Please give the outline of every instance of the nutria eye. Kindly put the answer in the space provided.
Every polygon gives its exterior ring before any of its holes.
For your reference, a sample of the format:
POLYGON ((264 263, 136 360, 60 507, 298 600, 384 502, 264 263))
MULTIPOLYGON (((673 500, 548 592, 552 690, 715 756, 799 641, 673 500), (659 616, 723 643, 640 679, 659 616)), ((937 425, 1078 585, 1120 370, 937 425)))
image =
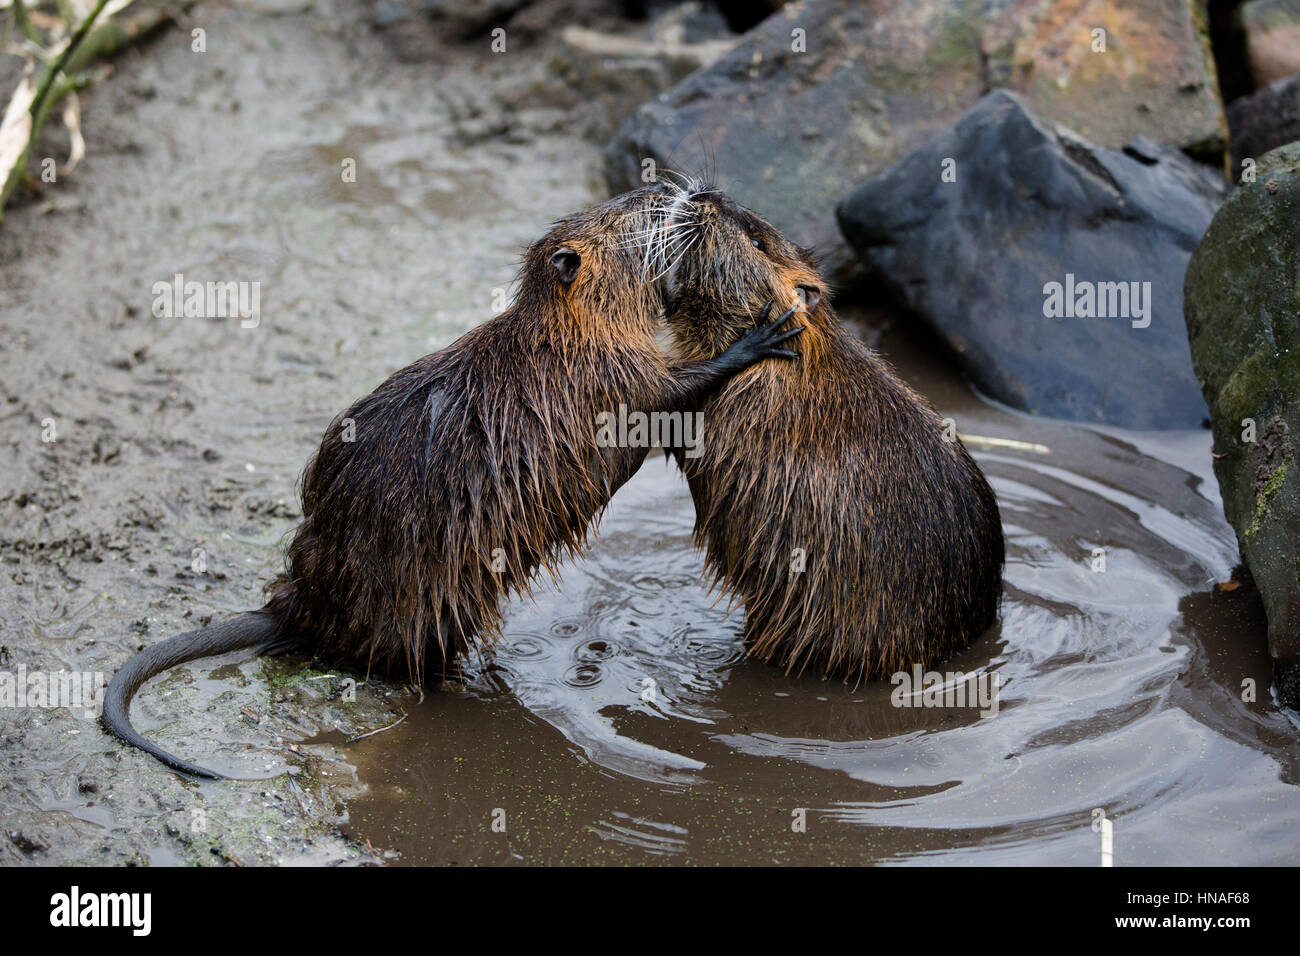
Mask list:
POLYGON ((576 277, 580 263, 580 255, 572 249, 567 247, 562 247, 551 256, 550 262, 557 271, 560 281, 566 285, 571 284, 576 277))
POLYGON ((756 249, 760 251, 764 251, 764 246, 762 242, 759 238, 751 236, 750 239, 751 243, 756 249))

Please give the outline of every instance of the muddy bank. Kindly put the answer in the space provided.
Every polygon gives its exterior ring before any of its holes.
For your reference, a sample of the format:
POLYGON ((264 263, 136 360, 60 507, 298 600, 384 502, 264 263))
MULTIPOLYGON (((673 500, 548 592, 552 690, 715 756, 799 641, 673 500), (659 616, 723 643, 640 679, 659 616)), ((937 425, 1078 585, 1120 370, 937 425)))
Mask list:
MULTIPOLYGON (((362 685, 351 702, 345 675, 301 660, 218 659, 180 668, 146 687, 133 707, 138 727, 179 753, 246 779, 196 785, 106 737, 93 720, 65 710, 0 709, 0 862, 9 863, 933 862, 1095 862, 1094 808, 1115 819, 1117 863, 1296 863, 1298 744, 1270 696, 1261 606, 1252 586, 1229 582, 1238 557, 1209 469, 1209 433, 1094 430, 1021 416, 976 398, 929 341, 907 335, 908 320, 875 313, 882 349, 965 433, 1017 439, 1049 450, 972 445, 1000 497, 1010 550, 1003 624, 949 668, 1000 677, 999 712, 893 707, 890 685, 853 688, 789 678, 741 658, 738 624, 701 589, 688 491, 672 471, 654 461, 615 499, 594 552, 533 604, 513 603, 502 651, 423 703, 400 686, 362 685), (796 809, 806 809, 806 832, 790 830, 796 809)), ((166 34, 83 101, 89 157, 76 177, 9 211, 0 240, 0 418, 0 627, 6 668, 111 672, 140 645, 258 603, 297 517, 296 478, 332 415, 394 370, 489 316, 495 291, 509 286, 520 249, 557 217, 604 195, 600 149, 571 130, 589 115, 578 96, 543 102, 520 94, 550 79, 545 52, 497 61, 468 46, 440 50, 436 62, 394 59, 385 39, 341 5, 312 4, 304 13, 203 6, 209 54, 196 58, 184 33, 166 34), (151 286, 176 275, 261 282, 260 321, 155 318, 151 286), (339 176, 346 159, 356 159, 357 182, 339 176)))
MULTIPOLYGON (((0 495, 0 623, 7 667, 111 673, 138 646, 260 602, 262 585, 280 566, 279 542, 298 518, 297 476, 333 414, 412 358, 445 345, 491 312, 495 290, 509 288, 519 253, 550 221, 592 200, 599 187, 599 152, 550 129, 557 117, 520 105, 493 132, 480 120, 531 80, 518 69, 466 50, 447 51, 436 65, 402 63, 358 14, 316 3, 308 13, 283 15, 211 5, 193 14, 207 32, 208 54, 192 54, 188 35, 176 30, 119 63, 118 75, 83 99, 89 158, 77 175, 10 209, 0 240, 1 375, 5 488, 0 495), (239 320, 156 318, 152 285, 175 276, 261 283, 260 324, 244 329, 239 320), (356 183, 341 181, 345 159, 357 161, 356 183)), ((17 837, 0 842, 6 862, 351 861, 368 856, 334 832, 355 773, 333 748, 287 745, 335 727, 348 736, 391 724, 399 688, 361 689, 354 705, 331 698, 331 680, 220 660, 172 673, 148 688, 133 709, 141 729, 216 767, 260 777, 300 762, 298 778, 211 788, 185 783, 105 737, 95 722, 60 711, 2 710, 0 820, 17 837)))

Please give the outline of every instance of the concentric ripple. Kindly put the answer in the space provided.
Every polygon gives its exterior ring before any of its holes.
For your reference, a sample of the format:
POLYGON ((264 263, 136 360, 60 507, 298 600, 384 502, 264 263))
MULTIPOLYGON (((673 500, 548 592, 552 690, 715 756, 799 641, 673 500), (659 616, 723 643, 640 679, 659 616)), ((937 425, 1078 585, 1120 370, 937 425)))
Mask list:
MULTIPOLYGON (((956 683, 997 680, 996 709, 983 715, 975 706, 900 707, 890 683, 850 686, 787 676, 745 657, 739 631, 743 611, 713 600, 701 584, 702 560, 689 541, 693 512, 688 492, 672 467, 652 461, 618 496, 602 528, 601 544, 584 562, 566 571, 564 593, 542 593, 534 606, 512 606, 506 644, 511 686, 519 701, 606 771, 691 792, 722 784, 753 802, 811 806, 823 826, 896 834, 901 850, 885 856, 919 862, 977 853, 982 861, 1095 863, 1094 810, 1113 819, 1125 862, 1292 859, 1296 842, 1276 843, 1298 814, 1296 748, 1272 705, 1243 706, 1236 691, 1244 676, 1269 682, 1257 658, 1207 678, 1216 633, 1199 622, 1239 560, 1208 466, 1208 432, 1137 435, 1036 420, 980 404, 972 430, 1011 434, 1050 447, 1050 452, 971 448, 998 494, 1009 549, 1001 624, 942 669, 959 673, 956 683), (1220 803, 1241 811, 1231 827, 1199 826, 1220 803), (531 653, 537 633, 547 632, 557 654, 531 653), (1197 841, 1186 840, 1181 828, 1197 828, 1197 841), (736 784, 754 773, 765 783, 736 784)), ((647 824, 605 813, 588 826, 604 840, 675 857, 709 837, 708 813, 647 824)))

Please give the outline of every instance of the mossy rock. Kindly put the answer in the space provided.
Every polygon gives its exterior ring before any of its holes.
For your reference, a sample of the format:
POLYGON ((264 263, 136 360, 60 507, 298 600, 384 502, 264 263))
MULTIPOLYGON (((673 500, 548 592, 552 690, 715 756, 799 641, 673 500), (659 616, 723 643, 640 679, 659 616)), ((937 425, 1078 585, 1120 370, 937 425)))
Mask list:
POLYGON ((1300 461, 1297 456, 1300 433, 1300 141, 1269 152, 1260 159, 1253 182, 1242 182, 1222 205, 1189 263, 1184 286, 1184 307, 1195 368, 1211 411, 1215 442, 1215 473, 1221 488, 1225 513, 1236 531, 1243 558, 1261 591, 1269 624, 1269 645, 1278 667, 1279 689, 1286 704, 1300 708, 1300 461))

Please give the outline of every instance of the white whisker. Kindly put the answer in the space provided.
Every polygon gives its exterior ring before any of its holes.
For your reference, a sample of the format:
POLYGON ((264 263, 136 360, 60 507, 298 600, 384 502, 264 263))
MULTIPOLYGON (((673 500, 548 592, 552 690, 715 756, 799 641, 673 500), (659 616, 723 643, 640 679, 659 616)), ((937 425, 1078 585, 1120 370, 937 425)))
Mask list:
POLYGON ((680 247, 674 247, 672 257, 658 274, 653 277, 650 281, 657 281, 675 268, 682 258, 693 246, 696 241, 699 237, 699 233, 695 232, 690 235, 680 247))
POLYGON ((627 235, 620 244, 621 247, 629 247, 642 245, 644 240, 655 238, 665 233, 688 227, 699 225, 699 221, 682 221, 669 226, 658 226, 627 235))

